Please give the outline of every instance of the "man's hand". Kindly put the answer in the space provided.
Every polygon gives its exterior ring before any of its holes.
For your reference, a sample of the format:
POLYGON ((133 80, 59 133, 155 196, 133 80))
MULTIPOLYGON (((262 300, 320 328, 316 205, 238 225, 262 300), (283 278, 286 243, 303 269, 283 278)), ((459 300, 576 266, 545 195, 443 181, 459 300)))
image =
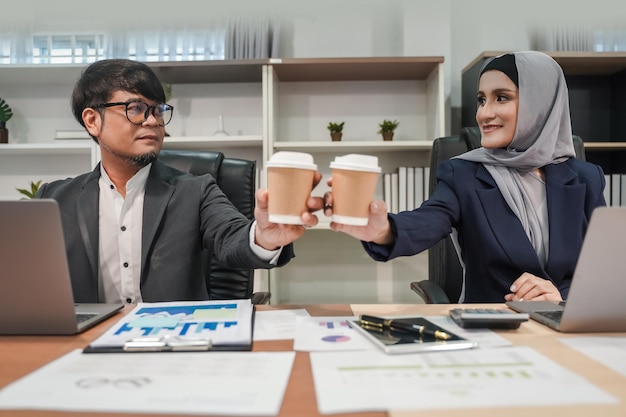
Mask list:
POLYGON ((550 280, 543 279, 526 272, 513 282, 510 288, 511 293, 504 296, 506 301, 563 301, 559 291, 550 280))
MULTIPOLYGON (((269 222, 268 205, 268 189, 259 189, 256 193, 255 220, 256 218, 255 243, 268 250, 274 250, 293 242, 302 236, 306 228, 312 227, 318 224, 318 217, 312 213, 323 208, 323 201, 322 197, 309 197, 307 201, 307 210, 301 216, 303 225, 278 224, 269 222)), ((312 189, 314 189, 320 181, 322 177, 320 173, 316 171, 314 176, 312 189)))

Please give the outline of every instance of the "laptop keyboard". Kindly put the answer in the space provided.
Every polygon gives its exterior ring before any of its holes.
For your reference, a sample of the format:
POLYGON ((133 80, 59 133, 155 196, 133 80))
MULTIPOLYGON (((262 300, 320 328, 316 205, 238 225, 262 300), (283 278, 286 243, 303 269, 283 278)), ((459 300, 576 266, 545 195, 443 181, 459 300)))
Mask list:
POLYGON ((560 322, 563 312, 562 310, 557 310, 555 311, 537 311, 536 313, 540 315, 548 318, 557 322, 560 322))
POLYGON ((97 316, 97 314, 93 313, 76 313, 75 316, 76 314, 77 323, 81 323, 93 317, 97 316))

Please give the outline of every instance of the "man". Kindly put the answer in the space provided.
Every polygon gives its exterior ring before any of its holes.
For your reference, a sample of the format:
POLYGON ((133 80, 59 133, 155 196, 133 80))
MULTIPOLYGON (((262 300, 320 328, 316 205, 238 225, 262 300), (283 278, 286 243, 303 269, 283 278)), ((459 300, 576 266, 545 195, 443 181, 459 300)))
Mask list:
MULTIPOLYGON (((247 220, 227 199, 210 175, 198 177, 168 167, 156 159, 162 147, 166 124, 171 120, 173 107, 165 103, 165 95, 160 81, 147 65, 127 59, 110 59, 96 62, 86 67, 76 84, 72 96, 72 108, 75 117, 100 147, 102 161, 93 171, 74 178, 52 182, 41 187, 36 197, 56 199, 60 205, 75 302, 123 302, 127 303, 207 299, 208 295, 202 269, 202 251, 207 247, 223 265, 240 268, 268 268, 285 265, 293 255, 292 242, 302 235, 306 227, 314 226, 319 219, 311 213, 322 208, 322 198, 309 198, 309 211, 302 214, 303 226, 273 224, 269 222, 267 210, 268 190, 258 190, 256 196, 255 221, 247 220)), ((321 175, 316 172, 313 186, 319 182, 321 175)))

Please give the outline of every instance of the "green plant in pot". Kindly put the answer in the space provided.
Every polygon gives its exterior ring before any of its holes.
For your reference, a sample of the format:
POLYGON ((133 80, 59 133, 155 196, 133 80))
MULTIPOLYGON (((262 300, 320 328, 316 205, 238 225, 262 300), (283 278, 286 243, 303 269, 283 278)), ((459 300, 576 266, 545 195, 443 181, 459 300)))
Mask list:
POLYGON ((41 185, 42 180, 40 180, 36 182, 30 182, 30 189, 23 188, 16 188, 17 191, 27 197, 21 199, 33 199, 41 185))
POLYGON ((342 136, 342 133, 345 122, 338 123, 330 122, 329 123, 327 127, 327 128, 330 132, 332 141, 340 141, 342 136))
POLYGON ((6 124, 13 115, 12 109, 4 99, 0 98, 0 143, 8 143, 8 130, 6 124))
POLYGON ((398 127, 399 123, 397 120, 392 120, 385 119, 379 124, 379 128, 378 133, 383 135, 383 140, 388 141, 392 141, 395 129, 398 127))

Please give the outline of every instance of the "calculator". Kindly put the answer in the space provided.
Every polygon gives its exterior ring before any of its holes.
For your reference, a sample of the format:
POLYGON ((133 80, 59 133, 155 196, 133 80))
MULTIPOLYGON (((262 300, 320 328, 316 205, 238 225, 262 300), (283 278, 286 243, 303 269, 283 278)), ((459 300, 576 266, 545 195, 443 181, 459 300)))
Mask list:
POLYGON ((482 328, 505 329, 515 329, 519 327, 521 323, 529 320, 529 315, 526 313, 519 313, 503 308, 454 308, 449 311, 450 317, 460 326, 464 328, 482 328))

